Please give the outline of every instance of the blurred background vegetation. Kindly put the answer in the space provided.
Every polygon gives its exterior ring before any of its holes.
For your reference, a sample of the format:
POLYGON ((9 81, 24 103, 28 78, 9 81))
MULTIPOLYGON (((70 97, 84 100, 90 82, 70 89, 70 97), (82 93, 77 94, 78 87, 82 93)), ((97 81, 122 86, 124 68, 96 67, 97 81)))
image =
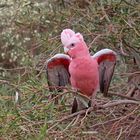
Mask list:
MULTIPOLYGON (((140 66, 140 0, 70 0, 72 1, 64 0, 1 0, 0 3, 0 133, 1 139, 43 139, 48 138, 52 139, 56 138, 69 139, 73 139, 79 137, 87 138, 88 137, 82 134, 83 126, 77 134, 77 128, 74 132, 70 129, 63 130, 69 124, 58 125, 52 134, 48 130, 55 121, 57 119, 69 113, 69 108, 66 107, 63 98, 60 105, 56 106, 52 104, 48 104, 48 95, 50 94, 48 90, 46 76, 44 70, 46 60, 58 52, 64 52, 60 40, 60 34, 63 29, 69 28, 82 33, 89 47, 92 54, 103 48, 110 48, 118 53, 118 62, 111 90, 119 92, 126 91, 123 87, 127 81, 128 77, 123 75, 123 79, 121 74, 125 73, 138 71, 140 66), (20 99, 15 104, 15 95, 16 93, 20 95, 20 99)), ((103 140, 105 132, 96 137, 103 140)), ((110 135, 106 138, 117 138, 110 135)), ((124 137, 122 134, 122 140, 124 137)))

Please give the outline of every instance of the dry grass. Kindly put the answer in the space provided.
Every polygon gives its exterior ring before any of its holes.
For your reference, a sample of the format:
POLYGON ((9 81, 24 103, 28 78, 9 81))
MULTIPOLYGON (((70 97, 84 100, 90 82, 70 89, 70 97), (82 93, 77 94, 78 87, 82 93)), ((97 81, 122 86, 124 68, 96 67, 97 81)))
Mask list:
MULTIPOLYGON (((65 28, 71 28, 82 33, 87 43, 90 48, 91 54, 103 48, 110 48, 118 53, 118 61, 114 77, 110 89, 110 93, 119 93, 125 95, 130 91, 127 82, 127 78, 131 72, 139 71, 140 37, 140 2, 133 0, 117 1, 109 0, 105 1, 101 0, 98 1, 94 0, 87 2, 78 0, 77 2, 73 1, 69 2, 64 0, 60 1, 55 0, 51 1, 45 1, 37 2, 36 0, 32 1, 24 1, 20 0, 16 2, 13 0, 3 1, 0 4, 0 46, 0 102, 0 139, 4 140, 27 139, 38 139, 36 140, 50 139, 79 140, 83 139, 108 140, 138 140, 140 137, 140 106, 133 104, 121 104, 116 106, 97 109, 88 113, 77 113, 77 115, 71 116, 70 112, 71 108, 71 102, 73 98, 72 93, 58 93, 59 104, 54 104, 54 99, 50 98, 51 94, 57 94, 57 92, 52 93, 48 91, 46 75, 44 70, 45 62, 50 57, 59 52, 63 52, 60 41, 60 32, 65 28), (15 94, 19 93, 19 98, 17 102, 15 102, 15 94)), ((104 104, 114 100, 118 100, 123 97, 113 96, 105 98, 99 93, 97 96, 97 100, 100 104, 104 104)))

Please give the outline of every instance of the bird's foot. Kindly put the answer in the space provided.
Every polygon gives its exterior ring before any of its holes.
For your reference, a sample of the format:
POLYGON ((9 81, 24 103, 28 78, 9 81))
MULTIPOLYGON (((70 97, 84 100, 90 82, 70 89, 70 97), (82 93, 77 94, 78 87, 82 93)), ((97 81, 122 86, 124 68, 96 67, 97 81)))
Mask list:
POLYGON ((93 107, 94 110, 100 109, 101 107, 101 105, 96 102, 98 101, 94 100, 89 102, 89 107, 93 107))

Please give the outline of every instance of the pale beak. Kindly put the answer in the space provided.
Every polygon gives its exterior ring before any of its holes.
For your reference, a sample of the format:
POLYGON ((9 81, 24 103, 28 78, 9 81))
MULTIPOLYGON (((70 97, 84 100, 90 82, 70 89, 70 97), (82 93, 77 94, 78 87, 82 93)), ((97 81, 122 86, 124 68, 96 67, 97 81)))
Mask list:
POLYGON ((68 53, 69 49, 66 47, 64 47, 64 52, 67 53, 68 53))

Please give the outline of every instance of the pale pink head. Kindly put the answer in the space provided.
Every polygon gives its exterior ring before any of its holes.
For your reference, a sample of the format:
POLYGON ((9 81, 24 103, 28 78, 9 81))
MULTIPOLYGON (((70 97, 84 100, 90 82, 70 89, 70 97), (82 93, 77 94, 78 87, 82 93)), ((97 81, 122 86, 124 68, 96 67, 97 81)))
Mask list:
POLYGON ((80 33, 76 33, 70 29, 66 29, 62 31, 61 36, 61 41, 64 46, 64 50, 66 54, 67 53, 73 58, 79 57, 87 55, 89 55, 89 51, 84 41, 83 37, 80 33))

